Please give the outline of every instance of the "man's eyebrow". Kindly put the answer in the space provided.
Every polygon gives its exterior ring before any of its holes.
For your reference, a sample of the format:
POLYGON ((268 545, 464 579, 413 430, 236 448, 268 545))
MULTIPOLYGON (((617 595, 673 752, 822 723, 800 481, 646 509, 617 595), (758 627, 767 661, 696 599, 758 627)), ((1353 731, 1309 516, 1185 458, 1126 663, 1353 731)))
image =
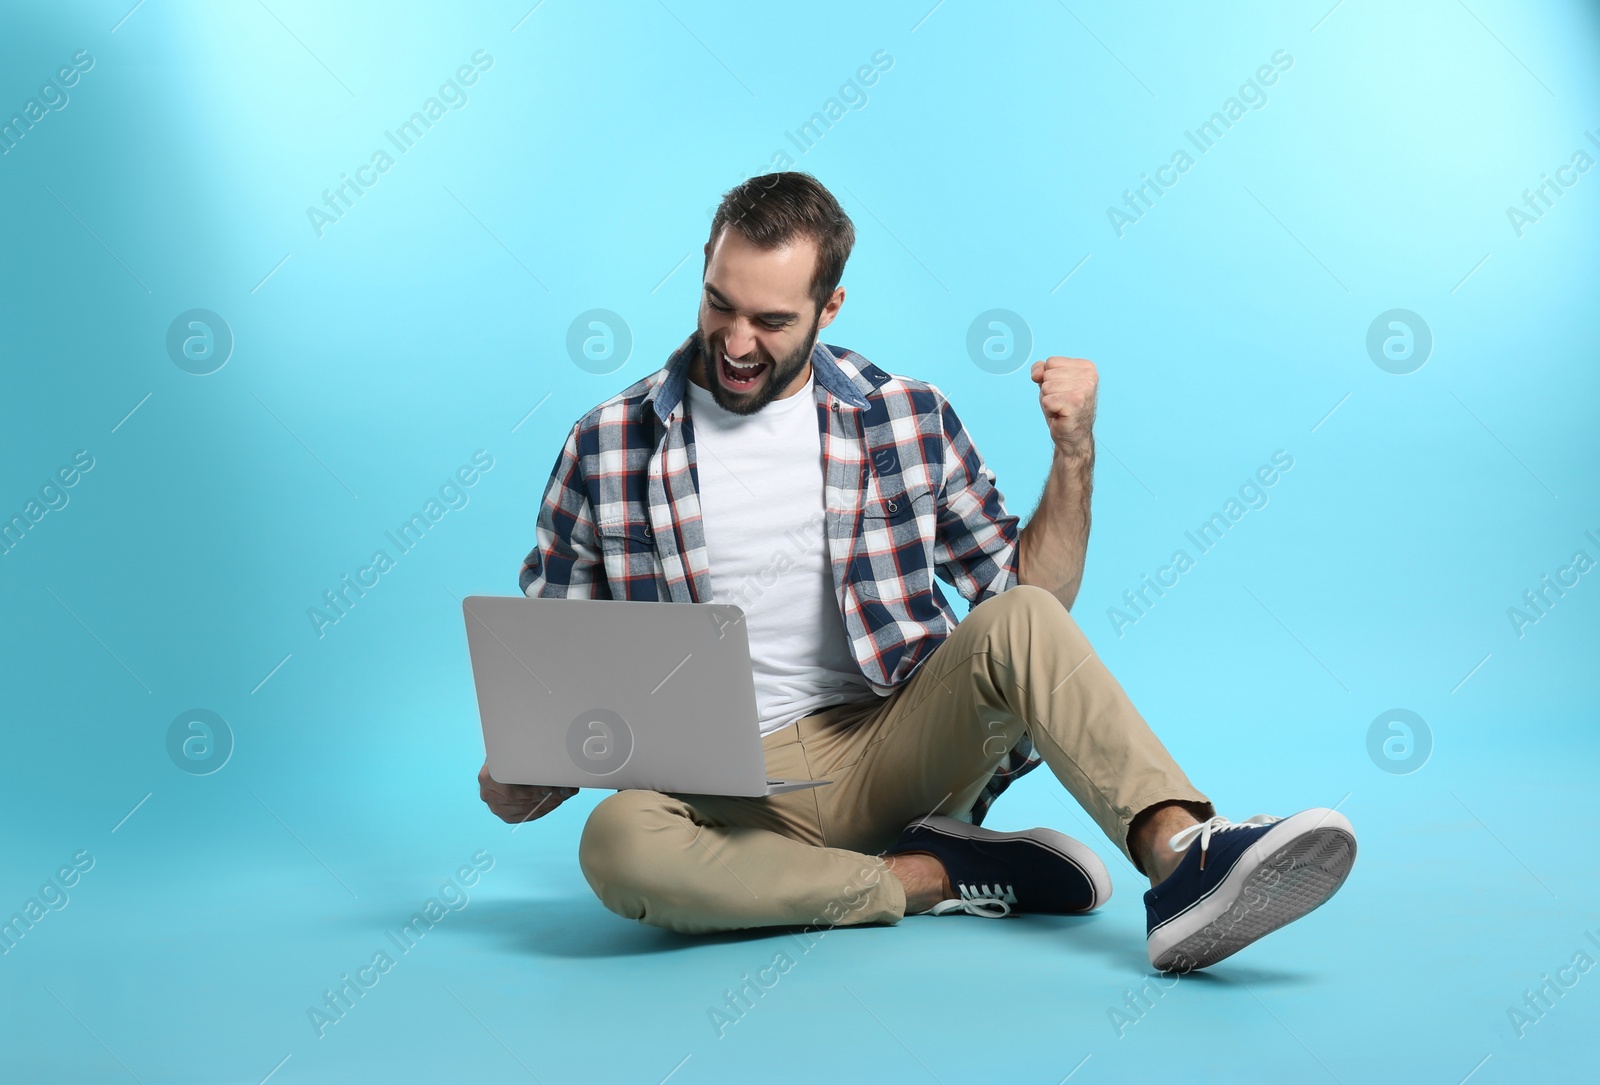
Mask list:
MULTIPOLYGON (((757 318, 771 321, 782 320, 793 320, 798 318, 800 313, 791 311, 768 311, 755 314, 757 318)), ((731 301, 711 283, 706 282, 703 287, 718 303, 730 308, 734 307, 731 301)))

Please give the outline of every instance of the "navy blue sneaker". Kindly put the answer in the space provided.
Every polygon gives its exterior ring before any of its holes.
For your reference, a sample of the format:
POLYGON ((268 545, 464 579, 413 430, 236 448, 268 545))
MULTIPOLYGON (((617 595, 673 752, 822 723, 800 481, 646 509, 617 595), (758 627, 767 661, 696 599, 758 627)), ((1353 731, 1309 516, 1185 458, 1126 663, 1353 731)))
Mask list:
POLYGON ((1145 893, 1148 959, 1157 970, 1181 973, 1210 966, 1323 904, 1340 888, 1352 868, 1357 844, 1350 822, 1336 811, 1316 808, 1284 818, 1259 815, 1237 824, 1218 816, 1177 833, 1168 842, 1173 851, 1187 852, 1171 875, 1145 893))
POLYGON ((997 919, 1016 912, 1047 914, 1079 914, 1091 911, 1109 899, 1112 889, 1109 874, 1102 860, 1086 846, 1062 833, 1041 827, 1019 832, 996 832, 941 815, 930 815, 908 825, 897 842, 882 854, 886 856, 912 852, 928 852, 940 860, 958 896, 935 905, 927 914, 940 915, 958 911, 997 919))

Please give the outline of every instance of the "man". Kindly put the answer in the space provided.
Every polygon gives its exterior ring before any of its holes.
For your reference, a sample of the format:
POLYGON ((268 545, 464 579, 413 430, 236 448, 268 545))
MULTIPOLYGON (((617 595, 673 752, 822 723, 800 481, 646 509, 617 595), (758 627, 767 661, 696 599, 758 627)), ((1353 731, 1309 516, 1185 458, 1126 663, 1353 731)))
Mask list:
MULTIPOLYGON (((701 932, 770 925, 893 923, 910 914, 1083 913, 1109 898, 1107 869, 1089 848, 1049 828, 998 834, 979 825, 993 798, 1041 759, 1153 886, 1145 895, 1151 964, 1178 972, 1212 964, 1328 900, 1349 873, 1356 847, 1349 821, 1331 809, 1230 823, 1194 788, 1103 665, 1068 612, 1080 586, 1090 521, 1096 369, 1088 360, 1053 356, 1031 367, 1053 452, 1039 508, 1020 533, 978 451, 939 388, 880 370, 853 352, 817 342, 846 299, 839 282, 855 239, 851 220, 815 178, 793 171, 753 178, 725 194, 707 240, 698 327, 662 368, 589 411, 573 426, 548 484, 520 584, 528 596, 736 602, 745 613, 768 775, 834 781, 826 786, 756 799, 621 790, 596 806, 581 835, 580 866, 602 903, 618 914, 678 931, 701 932), (973 606, 958 626, 933 573, 954 586, 973 606)), ((501 784, 480 771, 480 796, 501 819, 519 823, 548 813, 577 789, 501 784)))

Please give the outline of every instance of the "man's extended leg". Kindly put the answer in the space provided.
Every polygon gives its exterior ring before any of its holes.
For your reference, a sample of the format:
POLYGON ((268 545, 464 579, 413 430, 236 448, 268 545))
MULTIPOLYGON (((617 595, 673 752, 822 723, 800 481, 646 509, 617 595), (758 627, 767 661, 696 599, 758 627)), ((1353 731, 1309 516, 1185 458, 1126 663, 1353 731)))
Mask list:
POLYGON ((1048 766, 1112 841, 1143 871, 1146 862, 1129 848, 1129 825, 1142 813, 1168 803, 1187 804, 1205 818, 1213 813, 1208 798, 1194 787, 1141 716, 1059 600, 1042 588, 1020 585, 975 607, 919 670, 862 725, 870 732, 863 744, 858 735, 834 736, 818 723, 803 719, 799 725, 810 764, 837 781, 818 795, 824 839, 836 846, 876 852, 889 845, 909 819, 931 812, 960 813, 967 810, 1025 728, 1048 766), (853 764, 837 763, 852 754, 859 756, 853 764))
MULTIPOLYGON (((884 809, 902 811, 909 795, 937 812, 965 810, 986 778, 967 774, 986 759, 974 748, 988 742, 986 753, 1007 749, 1026 725, 1046 763, 1107 834, 1155 884, 1145 895, 1148 958, 1155 967, 1176 972, 1208 966, 1321 905, 1341 887, 1353 864, 1356 845, 1350 822, 1334 810, 1315 808, 1284 818, 1260 815, 1238 824, 1216 816, 1205 796, 1195 790, 1131 705, 1056 597, 1038 587, 1022 586, 986 601, 971 613, 874 720, 878 736, 834 800, 852 803, 840 818, 823 805, 822 828, 833 842, 856 847, 844 826, 848 821, 875 833, 884 809)), ((1025 883, 1051 861, 996 864, 991 854, 1001 845, 992 833, 952 823, 911 825, 890 849, 898 856, 923 851, 982 873, 1014 872, 1025 883)))

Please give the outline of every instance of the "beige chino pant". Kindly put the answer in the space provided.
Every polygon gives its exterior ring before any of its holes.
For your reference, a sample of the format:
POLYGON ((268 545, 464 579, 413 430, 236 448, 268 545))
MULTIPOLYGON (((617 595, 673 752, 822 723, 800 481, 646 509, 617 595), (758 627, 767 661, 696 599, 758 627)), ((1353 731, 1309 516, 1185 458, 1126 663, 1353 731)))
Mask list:
POLYGON ((825 926, 897 922, 905 913, 905 891, 877 854, 894 842, 908 823, 931 812, 963 816, 1025 730, 1051 771, 1125 855, 1129 823, 1145 808, 1172 799, 1210 806, 1157 739, 1060 601, 1043 588, 1021 584, 974 607, 922 666, 887 699, 829 707, 763 738, 767 772, 773 778, 832 779, 829 785, 761 798, 678 795, 631 789, 609 796, 593 810, 582 833, 579 864, 604 906, 626 917, 688 934, 764 926, 825 926))

